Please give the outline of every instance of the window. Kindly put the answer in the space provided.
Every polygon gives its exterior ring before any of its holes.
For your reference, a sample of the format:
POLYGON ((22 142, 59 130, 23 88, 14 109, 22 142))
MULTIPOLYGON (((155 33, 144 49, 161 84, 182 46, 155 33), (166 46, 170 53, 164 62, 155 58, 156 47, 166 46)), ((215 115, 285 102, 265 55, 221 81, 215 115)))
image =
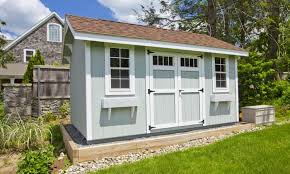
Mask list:
POLYGON ((214 72, 214 92, 228 92, 228 65, 227 58, 218 57, 214 57, 213 63, 214 67, 213 66, 214 72))
POLYGON ((133 49, 120 47, 108 47, 110 48, 106 48, 106 73, 107 71, 106 78, 106 94, 109 95, 117 95, 130 94, 134 94, 134 66, 133 49))
POLYGON ((180 66, 183 67, 198 67, 198 59, 194 58, 181 58, 180 61, 180 66))
POLYGON ((162 66, 173 66, 173 57, 163 56, 153 56, 153 65, 162 66))
POLYGON ((47 26, 47 41, 54 42, 61 42, 62 38, 62 28, 60 24, 53 23, 49 23, 47 26))
POLYGON ((30 62, 29 61, 35 53, 35 50, 33 49, 24 49, 24 60, 22 61, 26 62, 30 62))

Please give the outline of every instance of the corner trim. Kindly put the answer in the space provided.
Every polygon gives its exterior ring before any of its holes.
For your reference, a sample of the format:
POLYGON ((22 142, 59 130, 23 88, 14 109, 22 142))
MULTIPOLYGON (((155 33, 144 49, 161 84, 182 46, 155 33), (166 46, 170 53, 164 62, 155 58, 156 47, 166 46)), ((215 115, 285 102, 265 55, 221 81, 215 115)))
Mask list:
POLYGON ((87 135, 86 139, 89 141, 92 140, 92 103, 92 97, 91 92, 92 94, 91 87, 91 51, 90 42, 86 41, 85 43, 84 41, 85 47, 85 79, 86 85, 85 83, 86 89, 86 117, 87 131, 87 135))

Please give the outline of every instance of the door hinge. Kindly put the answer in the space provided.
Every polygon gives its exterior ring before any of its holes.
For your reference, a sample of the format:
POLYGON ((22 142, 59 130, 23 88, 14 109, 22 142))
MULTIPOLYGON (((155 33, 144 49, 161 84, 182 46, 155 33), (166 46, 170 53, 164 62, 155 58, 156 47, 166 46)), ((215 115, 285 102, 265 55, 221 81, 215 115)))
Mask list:
POLYGON ((202 60, 203 56, 204 55, 201 55, 196 57, 200 57, 202 60))
POLYGON ((202 120, 201 123, 204 124, 205 122, 205 120, 202 120))
POLYGON ((156 92, 154 90, 148 89, 148 94, 153 93, 151 92, 156 92))
POLYGON ((149 50, 147 50, 147 54, 150 55, 148 54, 155 53, 149 50))
POLYGON ((152 130, 153 128, 157 128, 156 127, 149 125, 149 130, 152 130))
POLYGON ((203 88, 197 91, 204 92, 204 88, 203 88))

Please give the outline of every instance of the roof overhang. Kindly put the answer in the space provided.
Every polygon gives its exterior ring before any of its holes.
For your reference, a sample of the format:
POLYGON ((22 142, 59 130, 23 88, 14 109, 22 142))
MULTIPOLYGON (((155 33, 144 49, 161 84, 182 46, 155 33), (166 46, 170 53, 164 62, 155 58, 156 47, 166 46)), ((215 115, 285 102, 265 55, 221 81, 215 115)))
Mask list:
POLYGON ((53 17, 56 17, 62 24, 63 25, 64 25, 64 21, 63 20, 56 12, 52 12, 52 13, 40 21, 28 30, 22 34, 17 38, 5 46, 3 49, 5 51, 9 50, 9 49, 15 45, 20 41, 30 34, 45 23, 50 19, 53 17))
POLYGON ((231 50, 219 48, 210 47, 202 46, 195 45, 183 44, 168 42, 157 41, 140 39, 131 38, 114 36, 97 34, 78 32, 74 31, 70 24, 68 20, 66 18, 66 23, 68 26, 70 30, 73 35, 74 39, 78 40, 91 41, 92 41, 121 44, 133 45, 151 47, 162 48, 173 49, 191 51, 201 52, 212 53, 229 55, 240 56, 249 56, 248 52, 244 51, 231 50))

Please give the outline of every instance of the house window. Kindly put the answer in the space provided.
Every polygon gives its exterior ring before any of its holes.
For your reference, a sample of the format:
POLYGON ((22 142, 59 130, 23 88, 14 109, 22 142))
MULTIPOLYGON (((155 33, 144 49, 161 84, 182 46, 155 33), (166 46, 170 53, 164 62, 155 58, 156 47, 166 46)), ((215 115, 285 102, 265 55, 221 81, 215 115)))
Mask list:
POLYGON ((213 65, 214 65, 214 84, 214 92, 228 92, 228 65, 227 58, 219 57, 214 57, 213 65))
POLYGON ((60 24, 53 23, 49 23, 47 26, 47 41, 54 42, 61 42, 62 38, 62 28, 60 24))
POLYGON ((24 49, 24 62, 29 62, 29 61, 35 53, 35 50, 33 49, 24 49))
POLYGON ((173 66, 173 57, 163 56, 153 56, 153 65, 162 66, 173 66))
POLYGON ((183 67, 198 67, 198 59, 194 58, 181 58, 180 61, 180 66, 183 67))
POLYGON ((106 49, 106 73, 107 71, 106 78, 106 95, 111 95, 134 94, 134 66, 133 49, 124 47, 109 47, 107 48, 106 49))

